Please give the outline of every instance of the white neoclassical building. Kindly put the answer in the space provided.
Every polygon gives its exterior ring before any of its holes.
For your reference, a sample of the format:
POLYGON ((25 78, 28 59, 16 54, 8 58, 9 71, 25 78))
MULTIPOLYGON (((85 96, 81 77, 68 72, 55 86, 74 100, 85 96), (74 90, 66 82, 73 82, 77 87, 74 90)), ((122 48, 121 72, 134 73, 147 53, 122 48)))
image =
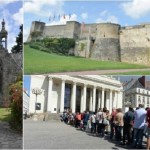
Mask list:
POLYGON ((111 112, 112 108, 112 107, 121 108, 122 108, 122 86, 121 82, 113 78, 107 76, 91 75, 67 76, 69 75, 34 75, 32 76, 31 77, 31 83, 29 111, 30 113, 34 113, 35 111, 35 104, 36 102, 36 107, 39 106, 36 109, 36 113, 50 112, 51 113, 58 113, 62 112, 67 108, 71 109, 73 113, 76 112, 82 112, 86 110, 92 111, 96 111, 99 108, 107 107, 111 112), (37 89, 37 88, 42 90, 42 94, 36 96, 35 92, 33 95, 33 89, 37 89))

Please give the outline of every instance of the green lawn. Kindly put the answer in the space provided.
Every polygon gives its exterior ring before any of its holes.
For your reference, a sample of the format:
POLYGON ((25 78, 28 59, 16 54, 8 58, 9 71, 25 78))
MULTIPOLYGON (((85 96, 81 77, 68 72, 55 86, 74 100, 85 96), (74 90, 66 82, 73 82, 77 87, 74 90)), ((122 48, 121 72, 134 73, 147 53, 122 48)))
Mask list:
POLYGON ((28 45, 24 45, 24 74, 28 75, 29 74, 40 74, 56 72, 76 71, 94 70, 115 69, 132 69, 147 68, 149 67, 142 65, 138 65, 125 63, 106 61, 101 61, 93 60, 85 58, 77 57, 66 56, 62 56, 55 54, 51 54, 36 50, 31 48, 28 45))
POLYGON ((0 121, 9 121, 10 116, 10 112, 11 113, 9 108, 0 108, 0 121))

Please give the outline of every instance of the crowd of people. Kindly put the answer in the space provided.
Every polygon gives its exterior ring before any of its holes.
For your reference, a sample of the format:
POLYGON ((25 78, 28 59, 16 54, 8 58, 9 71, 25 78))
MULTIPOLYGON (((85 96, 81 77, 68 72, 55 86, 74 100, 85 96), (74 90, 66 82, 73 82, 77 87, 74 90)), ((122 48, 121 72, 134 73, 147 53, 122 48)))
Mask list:
POLYGON ((67 124, 69 124, 86 132, 91 132, 92 135, 103 137, 107 135, 110 139, 114 139, 120 143, 118 144, 125 145, 132 145, 134 149, 141 149, 142 147, 143 137, 145 136, 147 139, 147 149, 149 149, 150 147, 150 109, 148 108, 145 109, 143 104, 139 104, 139 107, 135 110, 131 107, 129 107, 128 111, 124 113, 123 113, 121 108, 115 109, 114 107, 110 115, 109 110, 106 108, 101 109, 101 108, 96 112, 92 112, 86 111, 82 113, 78 112, 77 113, 73 113, 70 111, 64 111, 62 115, 61 116, 61 120, 65 122, 67 124))

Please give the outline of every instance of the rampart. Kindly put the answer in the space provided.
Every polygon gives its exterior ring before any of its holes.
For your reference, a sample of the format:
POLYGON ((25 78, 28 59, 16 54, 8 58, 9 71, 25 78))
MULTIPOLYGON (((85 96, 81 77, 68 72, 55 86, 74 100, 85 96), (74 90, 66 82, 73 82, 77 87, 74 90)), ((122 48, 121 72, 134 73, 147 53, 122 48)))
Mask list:
POLYGON ((68 38, 74 38, 76 41, 76 45, 74 50, 74 54, 79 56, 91 58, 96 59, 105 60, 118 61, 130 63, 150 65, 150 24, 148 23, 143 24, 139 25, 124 27, 122 27, 118 24, 109 23, 89 24, 80 24, 79 22, 73 21, 69 21, 64 25, 60 25, 46 26, 44 22, 33 21, 32 23, 29 37, 27 41, 31 41, 32 37, 32 32, 36 31, 41 32, 41 36, 39 38, 49 37, 50 38, 54 37, 59 38, 65 37, 68 38))

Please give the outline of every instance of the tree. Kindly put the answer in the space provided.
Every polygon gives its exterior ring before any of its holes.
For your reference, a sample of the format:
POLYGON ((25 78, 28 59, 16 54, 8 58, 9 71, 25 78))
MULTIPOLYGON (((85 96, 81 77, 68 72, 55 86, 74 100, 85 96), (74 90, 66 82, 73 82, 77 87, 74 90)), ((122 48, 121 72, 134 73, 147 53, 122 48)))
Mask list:
POLYGON ((11 105, 10 104, 11 111, 10 122, 11 128, 15 129, 19 131, 22 131, 22 104, 23 100, 22 93, 23 92, 22 87, 22 74, 21 72, 17 78, 16 82, 11 85, 10 86, 9 95, 10 93, 10 99, 9 97, 10 101, 11 105))
POLYGON ((23 48, 23 25, 20 26, 20 31, 17 37, 16 38, 16 43, 18 44, 13 47, 12 48, 11 52, 13 53, 17 53, 22 52, 23 48))

